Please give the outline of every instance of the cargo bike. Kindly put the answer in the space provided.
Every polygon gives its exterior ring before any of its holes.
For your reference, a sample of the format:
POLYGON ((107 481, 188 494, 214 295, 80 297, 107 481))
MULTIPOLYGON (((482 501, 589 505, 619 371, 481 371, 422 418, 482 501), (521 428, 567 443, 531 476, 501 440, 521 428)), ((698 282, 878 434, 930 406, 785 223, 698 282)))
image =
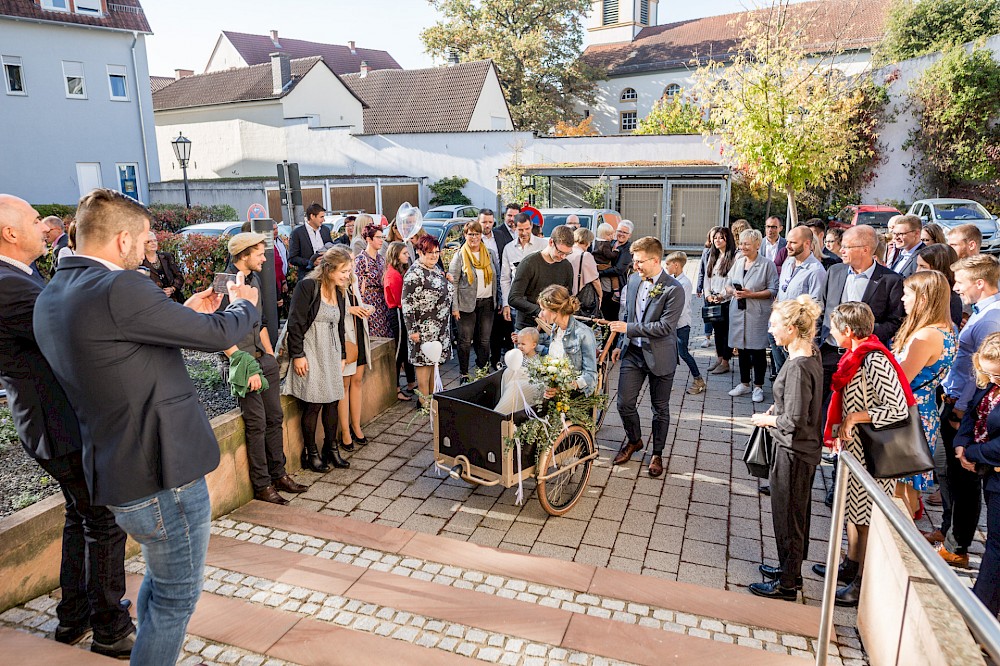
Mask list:
MULTIPOLYGON (((501 392, 502 372, 498 371, 468 384, 434 394, 431 402, 435 465, 453 477, 474 485, 511 487, 518 486, 526 479, 535 478, 538 499, 543 509, 550 515, 559 516, 569 512, 585 492, 594 460, 598 457, 595 435, 603 423, 607 410, 606 404, 593 407, 593 431, 578 424, 567 424, 549 448, 539 457, 534 446, 515 447, 505 444, 513 437, 516 427, 530 418, 524 411, 515 412, 513 416, 493 411, 501 392)), ((612 332, 599 349, 596 393, 608 396, 610 388, 609 378, 612 370, 611 353, 616 336, 612 332)))

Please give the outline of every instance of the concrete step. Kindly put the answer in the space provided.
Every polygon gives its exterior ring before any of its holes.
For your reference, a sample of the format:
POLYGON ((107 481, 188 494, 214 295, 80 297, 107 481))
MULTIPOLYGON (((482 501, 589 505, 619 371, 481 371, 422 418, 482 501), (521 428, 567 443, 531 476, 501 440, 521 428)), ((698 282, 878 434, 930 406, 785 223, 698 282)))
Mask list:
POLYGON ((65 666, 69 664, 84 666, 110 666, 119 662, 114 659, 66 645, 26 632, 0 626, 0 644, 3 655, 3 664, 30 664, 34 666, 65 666))

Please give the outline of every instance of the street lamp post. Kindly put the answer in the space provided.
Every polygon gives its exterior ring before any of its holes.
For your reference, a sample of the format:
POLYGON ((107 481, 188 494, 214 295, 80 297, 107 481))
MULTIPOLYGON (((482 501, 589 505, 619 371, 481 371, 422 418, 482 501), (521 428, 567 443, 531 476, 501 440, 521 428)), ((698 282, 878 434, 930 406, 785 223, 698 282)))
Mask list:
POLYGON ((184 189, 185 193, 186 207, 190 209, 191 204, 187 172, 187 168, 190 157, 191 147, 191 141, 185 137, 181 132, 178 137, 171 142, 172 144, 175 156, 178 161, 183 173, 184 189))

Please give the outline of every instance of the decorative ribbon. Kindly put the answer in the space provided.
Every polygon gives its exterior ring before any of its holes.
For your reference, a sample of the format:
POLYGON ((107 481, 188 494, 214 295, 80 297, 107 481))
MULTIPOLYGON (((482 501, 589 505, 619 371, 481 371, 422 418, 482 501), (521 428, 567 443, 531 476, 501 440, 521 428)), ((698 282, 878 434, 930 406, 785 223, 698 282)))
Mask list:
MULTIPOLYGON (((521 462, 522 454, 522 450, 520 438, 516 436, 516 428, 515 433, 514 442, 516 450, 516 455, 518 486, 515 497, 516 501, 516 505, 522 505, 523 499, 522 466, 521 462)), ((540 418, 529 403, 524 393, 522 385, 520 381, 515 381, 518 393, 522 402, 523 410, 529 419, 537 420, 542 423, 547 438, 548 435, 548 422, 544 419, 540 418)), ((511 424, 513 428, 513 411, 511 414, 511 424)), ((536 477, 539 472, 536 465, 536 477)))

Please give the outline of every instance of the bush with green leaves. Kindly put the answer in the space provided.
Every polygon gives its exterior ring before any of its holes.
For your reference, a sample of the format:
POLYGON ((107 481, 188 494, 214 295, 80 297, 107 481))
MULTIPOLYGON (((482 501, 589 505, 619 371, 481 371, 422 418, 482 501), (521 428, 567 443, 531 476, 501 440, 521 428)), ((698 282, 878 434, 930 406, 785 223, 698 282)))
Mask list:
POLYGON ((196 205, 188 208, 181 204, 153 203, 148 208, 153 218, 152 229, 156 231, 164 231, 175 232, 191 224, 232 221, 240 219, 236 210, 228 204, 209 206, 196 205))
POLYGON ((876 53, 876 61, 883 63, 894 63, 910 58, 936 52, 1000 33, 1000 3, 995 0, 896 0, 890 11, 887 23, 887 33, 876 53))
POLYGON ((704 109, 693 96, 684 93, 675 95, 671 97, 663 97, 654 103, 650 114, 641 119, 633 133, 639 135, 662 135, 699 134, 705 131, 711 131, 711 125, 706 119, 706 114, 704 109))
POLYGON ((456 205, 471 205, 472 201, 466 195, 462 193, 462 189, 468 184, 469 179, 457 176, 443 178, 428 186, 434 195, 429 202, 431 206, 456 205))
POLYGON ((53 204, 33 204, 33 208, 39 213, 42 218, 54 215, 64 219, 71 218, 75 216, 77 205, 53 204))
POLYGON ((196 234, 176 234, 164 231, 157 231, 156 235, 159 243, 160 250, 173 254, 185 276, 184 293, 188 295, 211 286, 216 272, 224 272, 229 260, 228 246, 228 236, 211 236, 196 234))

